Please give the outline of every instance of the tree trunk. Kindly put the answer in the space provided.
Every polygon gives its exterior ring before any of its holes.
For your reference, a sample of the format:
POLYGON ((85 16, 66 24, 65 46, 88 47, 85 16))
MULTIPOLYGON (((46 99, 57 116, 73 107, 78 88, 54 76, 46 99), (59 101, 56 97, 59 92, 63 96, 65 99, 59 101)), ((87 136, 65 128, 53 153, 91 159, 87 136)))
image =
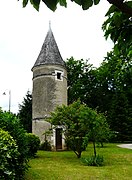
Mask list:
POLYGON ((83 152, 78 152, 74 151, 75 155, 76 153, 77 158, 81 158, 81 153, 83 152))
POLYGON ((94 141, 93 141, 94 153, 95 158, 96 156, 96 146, 94 141))
POLYGON ((79 158, 81 158, 81 152, 79 152, 77 156, 79 158))

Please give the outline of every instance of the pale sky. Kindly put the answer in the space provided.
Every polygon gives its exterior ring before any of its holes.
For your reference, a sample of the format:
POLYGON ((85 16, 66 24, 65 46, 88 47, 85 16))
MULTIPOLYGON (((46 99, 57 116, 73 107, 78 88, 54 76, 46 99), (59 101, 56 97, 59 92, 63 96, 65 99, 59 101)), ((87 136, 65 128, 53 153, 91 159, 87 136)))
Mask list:
POLYGON ((100 65, 107 53, 113 46, 111 42, 105 40, 103 31, 102 31, 101 27, 105 19, 105 15, 110 5, 106 0, 101 0, 100 4, 91 8, 86 11, 82 11, 81 7, 72 2, 68 2, 68 7, 66 8, 58 6, 58 9, 54 12, 50 11, 42 2, 40 6, 40 11, 38 12, 29 4, 26 8, 22 8, 21 0, 2 0, 0 6, 0 106, 4 110, 8 110, 9 102, 9 90, 11 90, 11 111, 15 113, 18 112, 18 104, 21 104, 28 90, 32 91, 32 74, 31 69, 35 62, 38 56, 40 51, 49 27, 49 21, 51 21, 51 27, 58 46, 63 59, 65 60, 72 56, 76 59, 89 59, 90 57, 90 62, 96 67, 100 65), (4 91, 8 95, 2 95, 4 91))

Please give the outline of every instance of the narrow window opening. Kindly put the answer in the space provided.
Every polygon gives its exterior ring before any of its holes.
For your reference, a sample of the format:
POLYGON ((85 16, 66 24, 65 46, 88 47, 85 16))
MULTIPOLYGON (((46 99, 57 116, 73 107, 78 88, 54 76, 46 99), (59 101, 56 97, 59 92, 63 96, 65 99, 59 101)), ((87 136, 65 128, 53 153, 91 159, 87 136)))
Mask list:
POLYGON ((62 81, 63 81, 63 71, 55 70, 55 80, 62 81))
POLYGON ((61 80, 61 73, 59 72, 57 72, 57 79, 61 80))

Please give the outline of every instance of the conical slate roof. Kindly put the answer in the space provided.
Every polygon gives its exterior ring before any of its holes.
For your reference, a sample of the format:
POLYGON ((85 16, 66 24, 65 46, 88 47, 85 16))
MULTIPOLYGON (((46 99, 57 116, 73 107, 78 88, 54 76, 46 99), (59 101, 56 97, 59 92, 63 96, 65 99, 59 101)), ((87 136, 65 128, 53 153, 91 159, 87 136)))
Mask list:
POLYGON ((50 27, 49 26, 49 30, 47 34, 44 42, 38 57, 33 67, 33 68, 37 66, 43 65, 47 65, 51 64, 54 65, 58 65, 65 66, 65 63, 62 58, 60 53, 56 42, 54 36, 50 27))

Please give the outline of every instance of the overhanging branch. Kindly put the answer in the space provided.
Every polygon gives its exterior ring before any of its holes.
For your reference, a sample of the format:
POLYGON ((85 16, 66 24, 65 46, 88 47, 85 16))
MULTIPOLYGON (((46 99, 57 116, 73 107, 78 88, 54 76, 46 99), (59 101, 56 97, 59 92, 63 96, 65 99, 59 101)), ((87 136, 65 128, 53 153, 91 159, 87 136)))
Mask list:
POLYGON ((125 3, 122 2, 125 0, 107 0, 109 3, 114 5, 124 13, 128 14, 128 15, 132 16, 132 8, 130 7, 125 3))

